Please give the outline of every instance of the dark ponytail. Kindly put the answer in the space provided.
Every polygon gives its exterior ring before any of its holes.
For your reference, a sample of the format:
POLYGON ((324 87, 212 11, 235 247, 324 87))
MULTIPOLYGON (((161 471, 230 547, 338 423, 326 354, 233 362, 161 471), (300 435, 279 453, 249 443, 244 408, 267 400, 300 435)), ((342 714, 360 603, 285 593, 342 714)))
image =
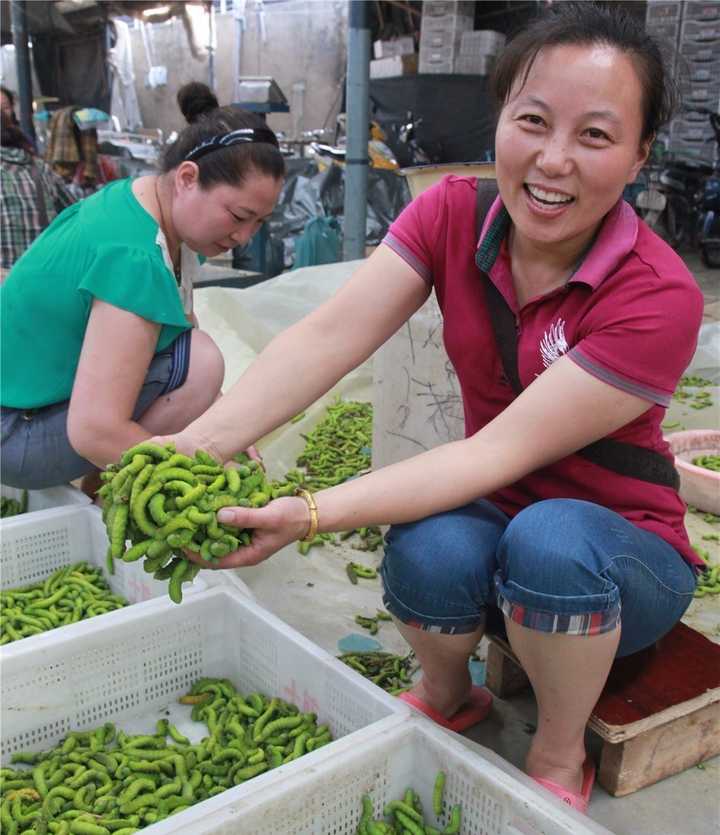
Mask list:
POLYGON ((199 167, 199 182, 204 189, 218 184, 239 185, 253 172, 279 180, 285 176, 285 165, 275 135, 258 115, 234 106, 219 107, 217 99, 207 85, 197 82, 192 82, 179 89, 177 96, 178 105, 189 124, 181 133, 177 140, 165 152, 162 163, 162 170, 165 174, 180 165, 195 150, 204 143, 211 142, 237 130, 255 130, 259 140, 217 147, 193 160, 199 167))

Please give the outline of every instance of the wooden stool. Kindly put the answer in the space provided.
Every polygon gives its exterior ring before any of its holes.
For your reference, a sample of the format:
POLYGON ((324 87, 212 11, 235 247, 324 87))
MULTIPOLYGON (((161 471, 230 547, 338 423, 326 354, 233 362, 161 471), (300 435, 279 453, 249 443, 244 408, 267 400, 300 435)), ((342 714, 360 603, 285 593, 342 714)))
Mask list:
MULTIPOLYGON (((652 647, 614 662, 607 682, 588 723, 588 728, 602 739, 601 759, 597 778, 600 785, 613 796, 624 796, 720 754, 720 646, 683 624, 679 623, 652 647)), ((486 669, 486 686, 500 698, 505 698, 531 685, 508 643, 501 638, 490 635, 486 669)))

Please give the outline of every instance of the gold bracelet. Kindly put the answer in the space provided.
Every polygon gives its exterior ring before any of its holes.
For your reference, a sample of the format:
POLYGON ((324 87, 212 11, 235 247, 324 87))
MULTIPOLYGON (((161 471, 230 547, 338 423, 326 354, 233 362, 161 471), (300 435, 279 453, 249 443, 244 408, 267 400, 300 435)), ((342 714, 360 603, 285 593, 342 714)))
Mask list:
POLYGON ((303 498, 307 504, 310 516, 310 522, 307 534, 300 541, 305 543, 310 542, 316 537, 319 523, 317 506, 313 494, 308 490, 301 488, 296 488, 296 496, 303 498))

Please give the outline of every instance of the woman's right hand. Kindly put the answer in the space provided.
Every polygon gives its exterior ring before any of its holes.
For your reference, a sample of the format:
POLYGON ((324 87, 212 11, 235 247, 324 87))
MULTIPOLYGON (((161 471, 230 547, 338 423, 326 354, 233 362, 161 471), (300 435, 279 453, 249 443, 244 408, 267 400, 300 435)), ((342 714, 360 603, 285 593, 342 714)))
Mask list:
POLYGON ((177 452, 184 454, 190 457, 194 457, 198 449, 202 449, 218 461, 222 460, 221 457, 214 448, 212 442, 205 438, 198 436, 187 430, 184 430, 174 435, 156 436, 149 439, 152 442, 162 446, 172 444, 177 452))

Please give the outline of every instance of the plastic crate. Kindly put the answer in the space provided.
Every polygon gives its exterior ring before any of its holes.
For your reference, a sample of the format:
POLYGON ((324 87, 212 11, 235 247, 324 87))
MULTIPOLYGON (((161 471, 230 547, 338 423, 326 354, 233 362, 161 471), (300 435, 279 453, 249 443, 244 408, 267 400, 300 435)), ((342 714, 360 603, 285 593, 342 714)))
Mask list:
POLYGON ((435 50, 421 48, 419 55, 419 73, 450 73, 454 72, 456 52, 453 46, 435 50))
POLYGON ((691 67, 698 66, 713 62, 717 60, 720 53, 720 41, 716 44, 711 43, 707 44, 701 43, 690 42, 681 44, 681 62, 691 67))
POLYGON ((495 65, 496 60, 496 56, 492 54, 480 55, 482 54, 464 55, 460 54, 455 60, 454 72, 457 74, 472 74, 484 76, 490 75, 495 65))
MULTIPOLYGON (((150 733, 159 718, 167 718, 195 743, 206 734, 206 726, 191 721, 189 709, 176 702, 199 677, 228 677, 241 692, 259 691, 295 702, 305 711, 316 712, 320 723, 327 723, 343 752, 361 747, 373 723, 398 724, 411 712, 402 701, 390 696, 229 586, 220 586, 188 597, 179 607, 166 600, 153 600, 43 635, 43 646, 24 641, 5 646, 2 656, 3 675, 0 684, 3 764, 17 750, 42 750, 55 745, 71 730, 93 729, 109 720, 129 733, 150 733)), ((231 789, 146 830, 154 834, 180 831, 195 832, 220 807, 242 805, 264 784, 288 781, 293 773, 322 773, 322 764, 335 748, 336 742, 231 789), (184 816, 197 821, 184 829, 184 816)))
POLYGON ((461 15, 473 19, 475 3, 471 0, 424 0, 422 7, 422 20, 433 17, 440 17, 448 15, 461 15))
POLYGON ((266 785, 244 799, 242 805, 225 803, 223 808, 175 828, 178 835, 355 835, 361 812, 361 796, 370 792, 377 817, 387 802, 402 798, 407 787, 412 787, 420 796, 428 820, 432 819, 432 793, 437 772, 442 769, 446 774, 444 797, 446 811, 459 802, 463 810, 462 835, 611 835, 608 830, 576 812, 567 809, 526 776, 490 751, 476 746, 471 750, 455 738, 423 719, 411 718, 393 726, 377 727, 372 736, 350 750, 339 748, 318 767, 296 772, 292 777, 266 785))
POLYGON ((647 32, 654 38, 659 40, 674 47, 680 30, 680 26, 679 22, 670 21, 668 22, 656 22, 647 22, 645 27, 647 32))
POLYGON ((716 48, 720 41, 720 19, 704 21, 686 20, 682 24, 680 39, 684 43, 702 43, 715 44, 716 48))
MULTIPOLYGON (((28 514, 63 506, 88 506, 92 503, 89 497, 80 490, 70 485, 64 485, 40 490, 28 490, 28 508, 24 516, 28 514)), ((20 489, 0 484, 0 495, 20 501, 24 492, 20 489)), ((0 526, 5 524, 6 519, 1 519, 0 526)), ((6 517, 11 519, 16 517, 6 517)))
POLYGON ((685 3, 684 16, 684 20, 716 20, 720 19, 720 3, 716 0, 708 1, 694 0, 690 0, 685 3))
MULTIPOLYGON (((127 563, 115 560, 115 575, 108 575, 105 567, 108 541, 100 510, 94 505, 82 507, 67 507, 6 519, 0 544, 0 589, 15 588, 41 582, 60 567, 80 561, 85 561, 101 568, 113 592, 135 603, 159 597, 167 598, 167 581, 157 581, 143 570, 141 561, 127 563)), ((201 591, 215 585, 226 583, 248 596, 252 596, 246 585, 231 571, 218 571, 208 570, 200 573, 191 584, 183 585, 183 595, 201 591)), ((48 634, 55 634, 69 628, 65 626, 11 644, 42 640, 48 634)))
POLYGON ((648 2, 646 9, 646 22, 653 23, 679 22, 681 18, 683 3, 678 0, 662 0, 658 2, 648 2))

